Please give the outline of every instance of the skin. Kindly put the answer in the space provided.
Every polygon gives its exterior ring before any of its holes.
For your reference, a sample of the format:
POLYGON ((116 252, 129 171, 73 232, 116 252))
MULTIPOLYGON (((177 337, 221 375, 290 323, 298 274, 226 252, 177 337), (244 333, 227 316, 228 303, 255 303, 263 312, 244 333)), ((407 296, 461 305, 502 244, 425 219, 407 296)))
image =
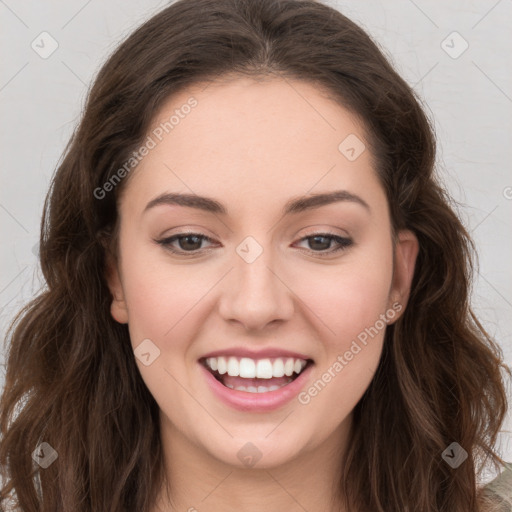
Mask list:
POLYGON ((117 322, 128 323, 133 349, 147 338, 159 348, 160 354, 148 367, 135 358, 142 377, 160 407, 162 442, 173 503, 168 503, 163 492, 154 511, 304 511, 342 510, 335 487, 352 420, 352 411, 372 380, 381 355, 385 328, 380 330, 306 406, 295 399, 275 411, 264 413, 240 412, 220 402, 207 386, 197 359, 212 350, 245 346, 257 349, 277 347, 307 354, 316 362, 304 390, 318 380, 350 347, 357 336, 395 306, 394 322, 405 310, 419 245, 412 232, 402 231, 394 244, 386 196, 372 165, 369 149, 350 162, 337 148, 350 133, 365 141, 364 128, 355 116, 312 84, 298 80, 236 78, 189 88, 170 98, 155 118, 155 127, 193 96, 199 103, 141 162, 129 178, 120 200, 119 260, 109 262, 108 283, 113 296, 111 311, 117 322), (342 201, 282 217, 281 210, 290 198, 341 189, 365 200, 370 209, 352 201, 342 201), (215 214, 179 205, 160 205, 143 212, 148 202, 164 192, 191 193, 214 198, 226 207, 228 214, 215 214), (188 231, 209 236, 214 242, 174 241, 174 249, 199 248, 195 256, 178 256, 154 241, 188 231), (249 235, 262 247, 263 253, 251 264, 240 257, 235 248, 249 235), (338 247, 336 240, 315 242, 304 237, 327 232, 352 239, 352 245, 327 257, 320 256, 338 247), (254 467, 245 467, 236 454, 249 441, 263 454, 254 467))

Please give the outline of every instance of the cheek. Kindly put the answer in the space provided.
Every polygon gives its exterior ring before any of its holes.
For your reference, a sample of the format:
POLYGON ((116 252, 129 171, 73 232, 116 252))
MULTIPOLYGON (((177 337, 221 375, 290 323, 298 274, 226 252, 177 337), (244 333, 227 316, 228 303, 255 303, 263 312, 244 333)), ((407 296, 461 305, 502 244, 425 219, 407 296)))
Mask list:
POLYGON ((133 243, 127 238, 125 244, 125 250, 122 265, 123 269, 125 298, 128 306, 130 336, 134 347, 138 345, 143 339, 150 338, 161 348, 188 322, 180 320, 194 314, 193 305, 207 292, 207 287, 203 279, 197 279, 197 272, 184 265, 172 265, 168 263, 159 248, 155 249, 133 243))
MULTIPOLYGON (((388 251, 378 251, 380 256, 369 254, 355 258, 349 258, 337 267, 333 266, 326 271, 318 272, 309 272, 310 278, 297 280, 297 293, 325 326, 326 339, 330 340, 329 344, 334 345, 341 350, 347 343, 378 322, 379 327, 381 323, 380 318, 387 311, 392 278, 392 260, 391 245, 388 251)), ((309 275, 305 271, 302 275, 309 275)))
POLYGON ((129 312, 129 327, 132 343, 135 347, 142 339, 150 338, 163 350, 170 348, 174 350, 180 349, 180 340, 186 340, 197 323, 193 320, 202 308, 193 306, 209 291, 206 286, 197 286, 178 272, 169 274, 151 273, 139 273, 132 275, 130 287, 127 291, 129 312))
POLYGON ((392 270, 392 263, 390 259, 379 263, 373 262, 373 266, 361 265, 346 266, 328 279, 315 280, 315 286, 309 288, 309 306, 322 321, 316 324, 321 326, 323 351, 319 359, 313 382, 299 397, 299 402, 311 416, 326 417, 325 424, 321 427, 327 430, 343 421, 354 408, 370 384, 378 366, 382 350, 387 323, 386 318, 392 319, 396 313, 388 304, 388 300, 392 270), (329 411, 328 421, 324 411, 329 411))
MULTIPOLYGON (((143 380, 162 410, 167 411, 182 410, 189 398, 179 383, 187 382, 187 368, 184 364, 192 340, 202 324, 197 317, 201 314, 203 303, 200 299, 209 291, 204 281, 192 278, 187 270, 182 267, 172 266, 149 258, 147 253, 133 251, 124 259, 125 290, 129 313, 129 321, 128 325, 131 343, 136 354, 150 352, 151 360, 147 366, 136 356, 136 362, 143 380), (147 347, 142 351, 139 347, 147 347)), ((193 409, 198 421, 202 418, 200 410, 193 409)))
POLYGON ((382 351, 384 337, 387 324, 386 317, 393 318, 395 314, 388 302, 393 273, 392 246, 383 238, 380 242, 357 254, 357 258, 349 259, 334 272, 322 279, 314 279, 314 286, 309 288, 310 308, 315 311, 329 329, 321 329, 325 334, 323 340, 324 352, 319 363, 314 383, 299 398, 309 412, 330 410, 330 424, 336 424, 342 421, 356 405, 368 387, 377 368, 382 351))

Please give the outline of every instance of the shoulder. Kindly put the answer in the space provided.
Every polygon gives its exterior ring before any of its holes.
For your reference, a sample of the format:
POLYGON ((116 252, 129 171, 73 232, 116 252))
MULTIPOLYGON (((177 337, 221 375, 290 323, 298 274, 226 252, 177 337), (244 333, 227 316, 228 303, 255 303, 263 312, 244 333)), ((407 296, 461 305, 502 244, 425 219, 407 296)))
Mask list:
POLYGON ((512 463, 507 463, 503 472, 490 482, 484 486, 483 491, 497 505, 496 512, 512 512, 512 463))

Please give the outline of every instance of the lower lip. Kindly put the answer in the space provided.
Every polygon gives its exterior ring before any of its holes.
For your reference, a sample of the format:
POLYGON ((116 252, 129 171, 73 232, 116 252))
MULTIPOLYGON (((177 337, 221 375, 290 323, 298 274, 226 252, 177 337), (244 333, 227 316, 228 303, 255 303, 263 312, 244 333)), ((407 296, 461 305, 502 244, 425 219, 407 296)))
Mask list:
POLYGON ((214 394, 224 403, 238 410, 250 412, 266 412, 278 409, 296 397, 304 386, 312 366, 312 365, 302 371, 297 378, 288 384, 276 390, 262 393, 254 393, 235 390, 227 387, 217 380, 212 373, 199 363, 205 376, 207 383, 214 394))

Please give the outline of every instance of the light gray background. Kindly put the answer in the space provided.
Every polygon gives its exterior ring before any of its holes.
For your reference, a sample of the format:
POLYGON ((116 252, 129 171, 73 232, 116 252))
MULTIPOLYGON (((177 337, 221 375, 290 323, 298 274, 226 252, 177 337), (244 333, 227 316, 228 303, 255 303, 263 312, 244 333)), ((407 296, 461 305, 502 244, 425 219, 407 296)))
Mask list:
MULTIPOLYGON (((331 0, 330 4, 363 26, 383 48, 404 78, 413 86, 426 104, 438 136, 438 167, 450 192, 461 205, 460 213, 477 243, 481 263, 473 291, 474 307, 488 330, 502 346, 508 364, 512 364, 512 276, 510 270, 512 251, 512 177, 510 171, 512 156, 512 75, 509 56, 512 49, 512 0, 454 0, 445 3, 438 0, 337 1, 331 0)), ((81 112, 87 89, 106 57, 127 34, 167 3, 148 0, 98 0, 38 1, 0 0, 0 63, 0 141, 1 161, 0 220, 1 231, 0 330, 3 334, 15 312, 38 291, 41 281, 36 258, 42 207, 51 177, 81 112), (31 48, 32 41, 48 50, 51 41, 41 32, 48 32, 58 43, 58 49, 46 59, 31 48)), ((512 436, 505 433, 502 437, 502 455, 512 462, 512 436)), ((511 430, 510 412, 505 428, 511 430)), ((3 387, 4 365, 0 380, 3 387)))

